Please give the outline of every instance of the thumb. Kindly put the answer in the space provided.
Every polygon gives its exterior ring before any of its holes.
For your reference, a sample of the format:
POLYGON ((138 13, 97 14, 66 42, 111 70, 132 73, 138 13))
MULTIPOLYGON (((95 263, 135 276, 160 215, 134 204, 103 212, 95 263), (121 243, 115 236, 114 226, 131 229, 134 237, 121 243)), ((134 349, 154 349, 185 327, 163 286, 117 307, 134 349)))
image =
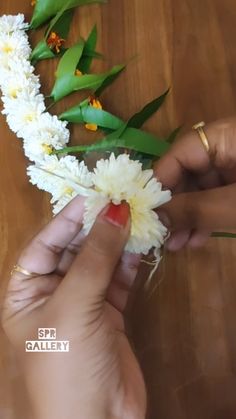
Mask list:
POLYGON ((170 202, 162 206, 158 212, 160 218, 167 227, 172 231, 183 229, 196 229, 215 230, 236 229, 236 214, 235 210, 236 204, 236 183, 228 186, 207 190, 188 193, 183 193, 175 195, 170 202))
POLYGON ((91 296, 97 297, 105 294, 112 278, 112 276, 124 250, 129 237, 130 227, 130 209, 128 203, 122 203, 118 205, 111 204, 105 208, 97 218, 95 223, 85 241, 80 253, 75 259, 63 282, 65 286, 73 287, 75 295, 79 294, 80 298, 91 296))

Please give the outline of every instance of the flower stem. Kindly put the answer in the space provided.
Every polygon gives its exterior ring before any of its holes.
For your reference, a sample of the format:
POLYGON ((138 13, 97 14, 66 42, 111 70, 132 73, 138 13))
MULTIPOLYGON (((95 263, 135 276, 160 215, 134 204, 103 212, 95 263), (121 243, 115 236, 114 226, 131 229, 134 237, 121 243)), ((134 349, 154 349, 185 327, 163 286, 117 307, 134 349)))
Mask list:
POLYGON ((73 153, 77 152, 86 151, 89 146, 83 145, 85 146, 76 146, 68 147, 58 150, 54 150, 53 154, 58 154, 73 153))
POLYGON ((221 238, 219 237, 226 238, 232 238, 232 239, 236 238, 236 233, 220 232, 213 232, 211 235, 211 237, 216 237, 221 238))
POLYGON ((57 102, 52 102, 46 109, 46 111, 50 110, 56 103, 57 102))

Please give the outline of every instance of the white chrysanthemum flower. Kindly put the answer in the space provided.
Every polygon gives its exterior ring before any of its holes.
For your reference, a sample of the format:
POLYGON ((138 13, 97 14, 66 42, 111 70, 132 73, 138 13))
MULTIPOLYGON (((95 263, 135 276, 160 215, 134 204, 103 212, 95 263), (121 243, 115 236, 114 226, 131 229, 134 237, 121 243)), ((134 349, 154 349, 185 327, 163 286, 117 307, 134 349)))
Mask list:
POLYGON ((20 56, 15 55, 11 55, 3 54, 5 55, 0 55, 0 85, 1 85, 8 80, 6 79, 12 75, 20 73, 21 74, 26 74, 30 67, 30 72, 33 73, 34 69, 31 65, 28 58, 18 57, 20 56))
POLYGON ((28 59, 26 58, 15 56, 13 56, 9 58, 8 62, 8 66, 3 68, 0 67, 3 72, 5 68, 5 77, 7 77, 19 74, 24 74, 25 76, 33 74, 35 70, 28 59))
POLYGON ((74 191, 68 194, 68 193, 62 196, 53 206, 53 214, 55 215, 62 211, 65 206, 71 202, 71 200, 75 198, 78 194, 78 192, 74 190, 74 191))
POLYGON ((73 197, 79 193, 82 194, 87 194, 87 188, 92 187, 92 176, 84 162, 80 162, 73 156, 68 156, 58 159, 58 157, 54 155, 50 156, 45 156, 45 160, 38 164, 29 166, 26 173, 29 175, 31 183, 41 189, 52 194, 51 204, 59 201, 64 197, 69 196, 73 197))
POLYGON ((28 79, 31 81, 35 81, 35 83, 40 84, 39 80, 39 76, 35 76, 34 73, 34 68, 29 61, 30 60, 25 59, 21 59, 18 57, 13 56, 9 59, 5 60, 5 62, 0 62, 0 86, 6 87, 8 83, 8 80, 10 80, 15 77, 16 79, 20 79, 21 76, 22 78, 23 79, 28 79))
POLYGON ((142 166, 140 162, 131 160, 127 154, 120 155, 116 158, 112 153, 109 159, 98 161, 93 176, 94 189, 90 192, 85 204, 86 208, 84 219, 84 229, 86 234, 89 232, 97 216, 108 202, 119 204, 123 201, 129 202, 131 214, 131 235, 125 250, 130 252, 147 254, 151 248, 160 248, 164 241, 167 231, 166 227, 162 224, 154 210, 157 207, 167 202, 171 199, 171 195, 170 191, 163 191, 161 183, 154 179, 152 170, 142 170, 142 166))
POLYGON ((17 15, 4 15, 0 17, 0 33, 3 34, 10 34, 15 31, 26 30, 29 28, 29 24, 24 22, 24 16, 23 14, 19 14, 17 15))
POLYGON ((19 138, 24 138, 24 135, 28 127, 33 123, 37 122, 45 110, 44 97, 40 94, 32 97, 28 95, 28 98, 21 99, 13 101, 4 101, 4 110, 1 112, 7 116, 7 122, 11 130, 16 133, 19 138))
POLYGON ((5 79, 1 85, 1 89, 3 94, 2 100, 6 107, 9 107, 9 102, 19 98, 23 99, 29 96, 36 96, 39 92, 40 86, 39 77, 33 74, 25 74, 21 72, 16 73, 12 73, 5 79))
POLYGON ((31 49, 27 36, 22 32, 13 32, 11 35, 1 34, 0 39, 0 67, 2 62, 5 67, 7 61, 11 59, 13 57, 17 57, 21 59, 28 59, 31 53, 31 49))
POLYGON ((34 161, 38 161, 43 159, 46 154, 51 154, 54 148, 57 150, 62 148, 69 142, 70 134, 69 130, 66 127, 68 123, 58 120, 57 116, 53 116, 48 113, 43 113, 37 122, 32 123, 25 129, 24 136, 24 146, 25 152, 27 156, 30 160, 34 161))

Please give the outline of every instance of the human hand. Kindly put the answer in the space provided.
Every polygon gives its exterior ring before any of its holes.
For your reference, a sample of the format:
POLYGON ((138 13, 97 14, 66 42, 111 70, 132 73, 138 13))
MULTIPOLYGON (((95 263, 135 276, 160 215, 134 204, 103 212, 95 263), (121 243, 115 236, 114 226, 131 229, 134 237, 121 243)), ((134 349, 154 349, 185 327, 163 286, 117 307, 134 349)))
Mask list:
POLYGON ((236 217, 235 213, 236 201, 236 118, 227 118, 207 125, 204 129, 208 139, 210 148, 210 154, 206 151, 196 131, 191 131, 178 140, 164 157, 158 161, 155 167, 156 176, 165 186, 175 192, 172 201, 162 207, 158 212, 163 221, 172 233, 167 245, 170 250, 176 251, 187 244, 191 247, 198 247, 205 243, 212 231, 223 231, 236 228, 236 217))
POLYGON ((123 313, 131 287, 135 280, 140 258, 136 255, 122 253, 128 239, 130 226, 128 205, 110 206, 100 214, 88 237, 84 239, 81 233, 83 210, 83 199, 77 197, 36 236, 23 251, 18 261, 19 265, 31 272, 38 272, 37 276, 30 279, 20 272, 14 272, 10 280, 3 311, 2 320, 5 331, 16 350, 23 370, 32 405, 34 419, 108 419, 115 418, 144 419, 146 406, 146 392, 141 372, 125 332, 123 313), (70 340, 70 353, 25 353, 25 340, 37 340, 37 329, 55 327, 57 331, 57 340, 70 340))

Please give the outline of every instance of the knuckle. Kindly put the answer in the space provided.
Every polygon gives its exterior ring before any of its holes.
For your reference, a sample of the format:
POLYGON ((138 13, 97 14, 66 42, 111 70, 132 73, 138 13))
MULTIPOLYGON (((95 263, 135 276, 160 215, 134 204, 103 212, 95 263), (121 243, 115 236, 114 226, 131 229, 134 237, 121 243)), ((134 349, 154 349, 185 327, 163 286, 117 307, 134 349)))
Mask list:
POLYGON ((229 168, 235 167, 236 157, 236 149, 234 140, 236 133, 236 125, 230 121, 227 120, 220 123, 218 122, 217 130, 215 130, 215 136, 211 135, 210 153, 213 160, 214 164, 217 168, 225 168, 225 167, 229 168))
POLYGON ((81 226, 81 222, 79 221, 77 221, 71 218, 62 212, 60 213, 59 213, 57 217, 62 219, 64 223, 65 223, 67 227, 71 232, 78 231, 78 230, 81 226))
POLYGON ((37 246, 37 245, 44 250, 48 251, 53 254, 59 254, 64 250, 63 247, 60 246, 53 243, 47 242, 49 243, 47 243, 40 239, 42 238, 36 238, 34 242, 32 244, 37 246))
POLYGON ((230 147, 228 139, 224 139, 224 140, 217 144, 216 150, 214 156, 214 162, 216 167, 219 168, 223 168, 227 167, 229 169, 235 166, 235 157, 236 157, 233 152, 232 154, 232 147, 230 152, 230 147))
POLYGON ((67 247, 67 249, 71 255, 72 254, 74 256, 75 256, 79 253, 81 249, 81 245, 73 243, 70 243, 67 247))

